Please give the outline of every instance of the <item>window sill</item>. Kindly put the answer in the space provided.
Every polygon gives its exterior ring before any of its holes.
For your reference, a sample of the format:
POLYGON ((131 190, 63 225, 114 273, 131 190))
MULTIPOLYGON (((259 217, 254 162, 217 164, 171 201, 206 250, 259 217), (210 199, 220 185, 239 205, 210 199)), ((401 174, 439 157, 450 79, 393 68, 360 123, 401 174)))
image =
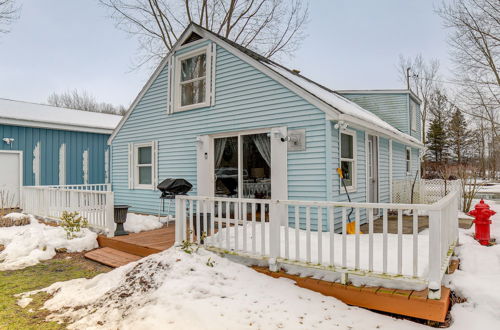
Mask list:
POLYGON ((203 102, 205 103, 200 103, 182 107, 178 107, 174 108, 173 113, 183 112, 197 109, 206 108, 210 106, 210 103, 208 102, 203 102))
POLYGON ((154 190, 154 189, 153 185, 134 185, 133 189, 136 190, 154 190))
MULTIPOLYGON (((357 190, 357 188, 352 186, 348 186, 347 188, 347 192, 350 193, 355 193, 357 190)), ((346 194, 346 189, 345 189, 342 187, 341 186, 340 194, 346 194)))

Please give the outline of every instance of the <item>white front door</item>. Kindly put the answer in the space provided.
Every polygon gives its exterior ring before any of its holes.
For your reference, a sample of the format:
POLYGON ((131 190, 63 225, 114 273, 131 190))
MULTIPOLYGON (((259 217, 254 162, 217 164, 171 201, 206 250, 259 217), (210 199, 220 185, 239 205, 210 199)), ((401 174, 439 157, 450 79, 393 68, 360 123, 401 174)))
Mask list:
POLYGON ((20 206, 20 188, 22 184, 22 153, 19 151, 0 151, 0 163, 1 167, 0 174, 0 208, 11 208, 20 206))

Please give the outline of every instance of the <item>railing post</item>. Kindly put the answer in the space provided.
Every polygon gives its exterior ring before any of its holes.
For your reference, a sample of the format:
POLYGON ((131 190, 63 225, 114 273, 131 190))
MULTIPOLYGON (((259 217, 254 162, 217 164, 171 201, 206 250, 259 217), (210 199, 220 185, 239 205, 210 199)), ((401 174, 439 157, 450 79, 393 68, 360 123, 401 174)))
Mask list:
POLYGON ((279 201, 275 201, 271 200, 269 204, 269 226, 270 230, 269 235, 270 257, 269 262, 269 270, 275 272, 279 271, 279 267, 277 261, 280 255, 280 245, 281 241, 280 236, 281 218, 284 213, 282 209, 283 209, 284 205, 280 204, 279 201))
POLYGON ((441 210, 431 210, 429 213, 429 262, 428 285, 428 299, 441 299, 441 277, 442 255, 442 250, 441 246, 442 242, 441 227, 442 215, 441 210))
POLYGON ((176 196, 175 203, 175 241, 174 245, 179 246, 182 242, 184 226, 185 220, 185 210, 183 206, 184 204, 183 200, 178 196, 176 196))
POLYGON ((107 192, 106 195, 106 202, 105 217, 107 233, 107 237, 113 237, 114 235, 115 228, 114 217, 114 193, 112 192, 107 192))

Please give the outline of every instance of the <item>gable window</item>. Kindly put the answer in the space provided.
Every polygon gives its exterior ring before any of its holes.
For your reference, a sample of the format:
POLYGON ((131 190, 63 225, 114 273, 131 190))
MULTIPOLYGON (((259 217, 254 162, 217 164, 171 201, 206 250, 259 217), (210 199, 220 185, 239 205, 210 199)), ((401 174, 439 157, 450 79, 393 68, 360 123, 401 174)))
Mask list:
POLYGON ((406 150, 406 171, 407 175, 411 175, 411 148, 407 147, 406 150))
POLYGON ((417 129, 417 106, 414 102, 410 102, 411 122, 411 129, 412 131, 416 131, 417 129))
POLYGON ((354 131, 345 130, 341 133, 340 154, 341 152, 340 164, 344 179, 345 184, 348 190, 354 190, 356 185, 356 136, 354 131))
POLYGON ((209 46, 184 54, 180 55, 176 58, 175 73, 175 107, 174 112, 182 111, 209 106, 210 102, 211 68, 210 49, 209 46))

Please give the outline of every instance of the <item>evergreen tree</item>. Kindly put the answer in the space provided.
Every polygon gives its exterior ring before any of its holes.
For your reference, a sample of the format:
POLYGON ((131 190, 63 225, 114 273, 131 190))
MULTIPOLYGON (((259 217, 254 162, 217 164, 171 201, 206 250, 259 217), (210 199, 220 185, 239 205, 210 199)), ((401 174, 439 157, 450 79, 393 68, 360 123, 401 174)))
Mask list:
POLYGON ((426 143, 428 150, 433 158, 435 162, 440 163, 444 161, 447 156, 448 142, 448 137, 445 129, 445 125, 444 121, 441 116, 436 116, 431 122, 429 129, 427 133, 427 139, 426 143))
POLYGON ((457 162, 462 165, 463 159, 466 153, 467 153, 467 149, 470 143, 470 133, 467 128, 467 124, 465 118, 459 108, 455 108, 448 126, 449 144, 451 150, 456 157, 457 162))

